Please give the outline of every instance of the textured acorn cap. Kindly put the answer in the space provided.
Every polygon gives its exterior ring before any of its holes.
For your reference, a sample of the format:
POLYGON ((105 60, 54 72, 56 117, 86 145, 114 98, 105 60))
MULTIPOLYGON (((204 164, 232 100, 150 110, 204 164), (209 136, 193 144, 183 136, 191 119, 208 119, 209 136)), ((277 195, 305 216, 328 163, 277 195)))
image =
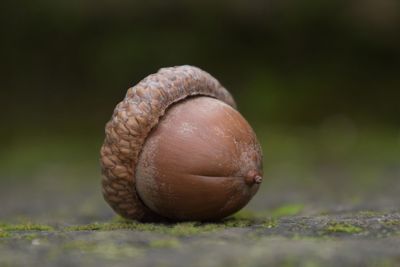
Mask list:
POLYGON ((163 68, 156 73, 148 76, 133 87, 129 89, 123 101, 117 105, 111 119, 106 125, 105 132, 106 136, 101 151, 101 165, 103 177, 102 184, 104 198, 117 213, 126 218, 145 221, 162 219, 161 217, 146 207, 140 199, 135 186, 135 170, 141 150, 151 130, 156 126, 168 107, 177 102, 191 96, 208 96, 218 99, 235 108, 236 104, 230 94, 218 81, 205 71, 193 66, 177 66, 179 67, 163 68))

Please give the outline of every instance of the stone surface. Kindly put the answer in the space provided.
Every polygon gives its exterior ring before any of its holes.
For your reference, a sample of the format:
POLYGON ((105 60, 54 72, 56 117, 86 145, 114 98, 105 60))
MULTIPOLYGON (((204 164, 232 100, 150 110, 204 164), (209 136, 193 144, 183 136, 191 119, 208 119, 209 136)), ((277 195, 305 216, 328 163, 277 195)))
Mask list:
POLYGON ((339 142, 342 146, 337 145, 339 140, 347 140, 346 135, 299 132, 293 133, 267 131, 259 135, 265 154, 265 179, 258 193, 246 208, 230 220, 209 224, 138 224, 115 221, 115 214, 102 199, 97 153, 101 142, 70 145, 74 142, 44 143, 37 147, 24 146, 20 151, 8 152, 9 161, 0 160, 0 266, 200 266, 400 266, 400 146, 397 142, 399 136, 384 132, 378 135, 358 133, 357 141, 339 142), (14 160, 18 163, 12 164, 12 155, 18 155, 14 160), (29 155, 36 155, 35 160, 29 155))

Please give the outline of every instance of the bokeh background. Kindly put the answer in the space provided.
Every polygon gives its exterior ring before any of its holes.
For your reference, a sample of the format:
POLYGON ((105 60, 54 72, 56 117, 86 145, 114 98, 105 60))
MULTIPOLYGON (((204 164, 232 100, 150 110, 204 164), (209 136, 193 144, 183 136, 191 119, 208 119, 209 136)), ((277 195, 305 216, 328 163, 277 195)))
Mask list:
POLYGON ((80 1, 21 0, 1 2, 0 14, 0 117, 1 121, 0 142, 0 219, 21 216, 78 222, 112 218, 112 212, 101 199, 98 154, 104 135, 104 127, 115 105, 124 97, 126 90, 148 75, 162 67, 186 64, 198 66, 215 76, 236 98, 240 110, 256 131, 264 149, 266 181, 248 209, 268 209, 291 203, 303 204, 305 212, 345 209, 393 209, 399 206, 400 169, 400 2, 395 0, 299 1, 283 0, 253 1, 80 1))

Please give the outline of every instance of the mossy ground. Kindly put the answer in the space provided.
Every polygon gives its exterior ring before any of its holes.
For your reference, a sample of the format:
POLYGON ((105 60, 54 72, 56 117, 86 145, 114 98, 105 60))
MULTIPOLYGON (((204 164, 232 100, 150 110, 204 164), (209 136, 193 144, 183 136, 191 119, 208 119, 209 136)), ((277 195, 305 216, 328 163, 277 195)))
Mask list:
POLYGON ((0 266, 134 266, 138 267, 157 266, 298 266, 302 267, 335 266, 366 266, 383 267, 400 266, 400 200, 399 196, 400 188, 400 150, 397 145, 399 132, 358 134, 357 139, 344 133, 333 134, 331 129, 326 135, 325 128, 320 133, 310 132, 305 129, 293 133, 289 130, 274 132, 261 129, 260 140, 265 147, 265 178, 260 190, 246 208, 229 218, 217 222, 143 223, 118 219, 102 198, 97 158, 99 144, 87 146, 68 141, 41 140, 37 143, 22 144, 12 153, 7 153, 7 161, 0 161, 0 266), (86 157, 82 153, 81 147, 94 149, 86 157))
POLYGON ((355 234, 359 233, 363 231, 363 228, 351 224, 345 223, 338 223, 334 222, 332 223, 331 223, 325 228, 326 232, 331 233, 338 233, 355 234))
MULTIPOLYGON (((184 263, 192 263, 196 266, 244 266, 256 264, 266 261, 281 266, 327 266, 325 253, 329 252, 331 256, 348 253, 352 250, 359 254, 368 249, 370 245, 376 246, 371 255, 365 255, 364 266, 396 266, 395 258, 399 251, 392 249, 400 245, 400 213, 386 213, 367 211, 325 215, 305 216, 300 214, 283 216, 267 217, 263 214, 277 214, 271 211, 257 212, 246 210, 220 222, 146 223, 125 220, 118 218, 105 222, 60 226, 56 225, 35 224, 31 222, 14 224, 0 223, 0 253, 3 257, 0 262, 5 264, 17 261, 17 257, 30 258, 21 254, 24 248, 45 251, 44 258, 34 260, 38 263, 52 265, 60 261, 66 261, 72 265, 90 262, 90 264, 127 264, 132 261, 136 263, 135 266, 174 266, 178 265, 190 254, 184 263), (290 256, 277 256, 283 247, 290 256), (385 249, 388 256, 386 260, 378 255, 385 249), (217 262, 207 262, 214 256, 217 262), (342 249, 337 250, 337 244, 341 244, 342 249), (170 263, 160 264, 166 261, 170 263)), ((278 209, 286 211, 286 205, 278 209)))
POLYGON ((9 231, 7 232, 14 231, 47 231, 47 232, 55 230, 50 226, 49 225, 37 224, 29 222, 25 222, 27 223, 12 224, 8 223, 0 223, 0 231, 9 231))
MULTIPOLYGON (((356 212, 357 216, 353 217, 353 213, 347 213, 332 215, 302 216, 291 215, 283 216, 280 211, 279 216, 265 217, 266 213, 274 214, 274 212, 252 212, 247 210, 238 213, 233 216, 218 222, 206 222, 146 223, 128 220, 118 217, 108 222, 98 222, 86 224, 63 226, 54 226, 29 222, 12 224, 10 223, 0 223, 0 237, 8 237, 14 234, 24 234, 25 239, 33 239, 43 233, 47 234, 52 233, 62 233, 64 234, 84 232, 88 233, 93 232, 111 232, 126 231, 146 233, 169 236, 176 238, 192 237, 199 235, 211 235, 215 233, 237 229, 251 229, 260 232, 267 233, 267 235, 275 236, 278 230, 283 236, 286 229, 295 237, 304 236, 322 237, 340 233, 350 236, 364 232, 371 236, 375 234, 380 229, 385 229, 385 232, 397 235, 400 230, 400 214, 395 212, 387 213, 368 211, 364 211, 356 212)), ((277 208, 281 210, 286 209, 287 205, 277 208)))

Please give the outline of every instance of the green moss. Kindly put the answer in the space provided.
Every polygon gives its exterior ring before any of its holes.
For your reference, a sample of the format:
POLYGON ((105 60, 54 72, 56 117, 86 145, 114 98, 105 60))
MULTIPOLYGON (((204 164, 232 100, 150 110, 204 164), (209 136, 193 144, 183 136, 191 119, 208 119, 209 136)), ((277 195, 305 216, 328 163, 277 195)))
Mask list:
POLYGON ((71 226, 64 229, 64 230, 69 231, 102 231, 125 230, 130 230, 143 231, 156 232, 176 236, 185 236, 199 234, 203 233, 217 230, 221 228, 222 225, 211 223, 186 222, 174 224, 165 224, 145 223, 141 223, 134 221, 118 221, 120 222, 100 223, 96 223, 85 225, 71 226))
POLYGON ((54 230, 51 226, 39 224, 36 224, 28 222, 29 223, 21 224, 6 224, 4 223, 0 224, 0 230, 7 231, 52 231, 54 230))
POLYGON ((279 207, 271 211, 271 216, 277 218, 287 216, 293 216, 298 214, 303 211, 304 207, 304 205, 302 204, 288 204, 279 207))
POLYGON ((297 203, 293 203, 291 204, 287 204, 283 205, 271 210, 266 210, 254 212, 255 211, 245 210, 241 210, 229 218, 231 218, 239 220, 246 220, 252 222, 252 223, 261 221, 271 217, 276 218, 287 216, 292 216, 297 215, 303 211, 304 209, 304 204, 297 203))
POLYGON ((382 223, 386 226, 389 227, 397 226, 400 226, 400 220, 392 219, 388 220, 386 220, 382 223))
POLYGON ((248 221, 257 219, 258 218, 264 215, 259 213, 260 212, 256 212, 249 210, 243 209, 231 216, 229 219, 244 220, 248 220, 248 221))
POLYGON ((268 220, 264 222, 260 225, 262 225, 262 227, 269 228, 273 228, 277 226, 278 225, 278 221, 277 223, 276 219, 271 219, 269 220, 268 220))
POLYGON ((326 232, 331 233, 341 233, 354 234, 362 232, 363 230, 362 228, 357 226, 346 223, 330 223, 325 229, 326 232))
POLYGON ((7 232, 0 231, 0 238, 7 238, 11 236, 11 234, 7 232))
POLYGON ((158 225, 150 223, 140 223, 133 221, 114 221, 116 222, 102 223, 93 223, 85 225, 81 225, 71 226, 64 228, 65 231, 103 231, 124 230, 132 230, 149 231, 153 231, 158 229, 159 227, 158 225))
POLYGON ((260 224, 264 222, 268 216, 266 216, 264 212, 256 212, 248 210, 241 210, 232 216, 225 219, 221 222, 226 226, 224 227, 248 227, 252 225, 255 225, 260 224))
POLYGON ((249 211, 242 211, 229 218, 223 220, 219 222, 192 222, 170 223, 142 223, 135 221, 126 220, 118 217, 110 222, 104 223, 93 223, 85 225, 77 225, 64 228, 65 231, 102 231, 125 230, 142 231, 155 232, 175 236, 187 236, 194 235, 222 230, 229 228, 240 227, 248 227, 254 225, 260 225, 268 228, 275 227, 277 224, 276 220, 267 217, 262 213, 256 213, 249 211))
POLYGON ((221 223, 224 224, 220 226, 223 228, 233 228, 237 227, 240 228, 247 227, 253 224, 254 224, 254 222, 253 220, 243 219, 227 218, 229 219, 226 219, 221 223))
POLYGON ((164 233, 173 235, 178 236, 186 236, 199 234, 209 232, 213 232, 218 230, 221 229, 222 225, 221 224, 207 223, 186 222, 184 223, 180 223, 176 224, 169 229, 167 228, 165 232, 164 233))
POLYGON ((177 239, 173 238, 171 239, 160 239, 154 240, 149 243, 149 247, 154 248, 177 248, 181 246, 181 244, 177 239))
POLYGON ((254 225, 260 225, 263 227, 269 228, 276 227, 277 225, 277 219, 270 217, 273 212, 269 211, 262 211, 256 212, 248 210, 241 210, 241 211, 235 214, 231 217, 227 219, 223 220, 226 227, 248 227, 254 225))
POLYGON ((82 225, 78 225, 70 226, 63 229, 66 231, 91 231, 102 230, 104 231, 111 230, 126 229, 122 227, 121 228, 120 224, 114 223, 91 223, 93 224, 82 225))
POLYGON ((384 212, 380 211, 372 211, 366 210, 368 211, 360 211, 356 214, 363 216, 370 217, 375 217, 380 216, 385 214, 384 212))
POLYGON ((170 223, 139 223, 141 222, 127 220, 120 217, 114 218, 111 222, 103 223, 95 223, 84 225, 69 226, 63 229, 66 231, 102 231, 125 230, 143 231, 156 232, 176 236, 186 236, 212 232, 229 228, 242 227, 248 227, 254 225, 260 225, 268 228, 275 227, 277 224, 276 220, 265 216, 264 213, 257 213, 249 211, 242 211, 234 215, 219 222, 192 222, 170 223))
POLYGON ((247 210, 243 210, 239 212, 228 218, 222 221, 226 228, 227 227, 249 227, 253 225, 257 226, 261 225, 263 227, 270 228, 275 227, 277 226, 277 222, 275 218, 271 218, 270 213, 271 212, 265 211, 255 212, 247 210))

